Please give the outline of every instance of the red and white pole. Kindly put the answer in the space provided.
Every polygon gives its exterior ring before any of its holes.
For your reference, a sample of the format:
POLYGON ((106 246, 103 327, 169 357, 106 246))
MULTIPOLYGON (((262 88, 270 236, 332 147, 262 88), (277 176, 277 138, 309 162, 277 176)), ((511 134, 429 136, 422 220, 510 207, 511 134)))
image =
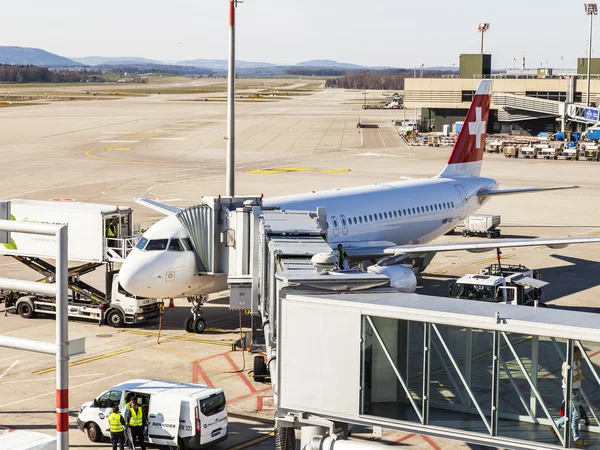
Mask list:
POLYGON ((227 152, 226 175, 226 196, 235 196, 235 121, 234 117, 235 113, 235 11, 237 0, 229 0, 229 27, 230 33, 229 52, 228 75, 228 99, 227 122, 228 131, 227 132, 227 152))
POLYGON ((60 228, 56 234, 57 245, 56 288, 56 346, 56 378, 57 450, 69 450, 69 424, 68 379, 68 362, 69 358, 68 343, 68 292, 67 288, 68 266, 68 227, 65 225, 60 228))

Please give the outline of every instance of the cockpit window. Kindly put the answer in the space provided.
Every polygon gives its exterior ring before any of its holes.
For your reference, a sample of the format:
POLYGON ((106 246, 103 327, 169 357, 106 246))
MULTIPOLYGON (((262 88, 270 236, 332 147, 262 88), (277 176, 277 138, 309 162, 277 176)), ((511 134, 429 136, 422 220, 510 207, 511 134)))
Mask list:
POLYGON ((184 251, 183 245, 178 238, 171 238, 168 248, 169 251, 184 251))
POLYGON ((136 247, 137 249, 142 250, 144 249, 148 241, 148 239, 142 236, 136 245, 136 247))
POLYGON ((150 240, 146 246, 144 251, 161 251, 166 250, 169 240, 167 239, 157 239, 153 240, 150 240))
POLYGON ((193 247, 190 239, 188 238, 182 238, 181 241, 186 252, 187 251, 193 251, 193 247))

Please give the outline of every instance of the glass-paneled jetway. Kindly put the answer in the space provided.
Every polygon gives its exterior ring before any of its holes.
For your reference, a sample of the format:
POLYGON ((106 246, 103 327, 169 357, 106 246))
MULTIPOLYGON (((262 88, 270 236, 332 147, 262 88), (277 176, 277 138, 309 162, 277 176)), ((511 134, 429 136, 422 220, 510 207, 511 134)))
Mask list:
MULTIPOLYGON (((335 421, 379 426, 446 437, 503 448, 552 448, 573 446, 570 427, 556 428, 553 421, 558 419, 563 397, 562 380, 563 361, 572 359, 575 346, 583 351, 580 365, 585 379, 579 391, 579 398, 589 421, 579 420, 580 435, 592 445, 600 444, 599 423, 600 380, 597 369, 600 359, 600 324, 595 314, 475 302, 413 294, 379 293, 362 294, 304 295, 284 295, 281 301, 279 348, 279 417, 297 418, 296 414, 335 418, 335 421), (306 321, 311 323, 310 332, 301 326, 306 321), (553 436, 551 425, 560 439, 553 436)), ((565 412, 570 421, 571 411, 567 404, 565 412)), ((571 377, 574 370, 566 369, 565 376, 571 377)))

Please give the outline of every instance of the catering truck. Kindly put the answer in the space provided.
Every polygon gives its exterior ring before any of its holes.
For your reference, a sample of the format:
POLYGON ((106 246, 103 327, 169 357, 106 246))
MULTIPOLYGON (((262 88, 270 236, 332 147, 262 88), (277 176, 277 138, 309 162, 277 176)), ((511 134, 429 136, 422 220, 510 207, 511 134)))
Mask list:
POLYGON ((174 447, 178 450, 206 448, 228 439, 228 417, 225 396, 223 390, 202 385, 147 379, 135 379, 115 385, 103 392, 94 399, 83 404, 77 417, 77 426, 93 442, 100 442, 105 438, 110 437, 108 418, 115 404, 123 411, 130 400, 134 397, 147 418, 147 428, 146 441, 154 445, 174 447))
MULTIPOLYGON (((68 225, 68 261, 79 263, 70 267, 68 272, 69 302, 69 317, 107 321, 112 326, 119 327, 123 325, 143 322, 159 317, 159 300, 133 296, 124 290, 118 281, 118 271, 113 266, 123 261, 139 239, 133 232, 131 208, 87 203, 22 200, 10 200, 10 220, 40 223, 68 225), (98 289, 82 280, 82 276, 90 273, 100 268, 105 268, 104 290, 98 289)), ((43 276, 41 281, 55 283, 56 272, 53 260, 56 255, 56 237, 13 232, 8 243, 0 245, 0 254, 12 257, 43 276)), ((7 310, 18 313, 24 318, 31 318, 38 314, 56 314, 55 299, 25 292, 0 291, 0 298, 6 302, 7 310)))

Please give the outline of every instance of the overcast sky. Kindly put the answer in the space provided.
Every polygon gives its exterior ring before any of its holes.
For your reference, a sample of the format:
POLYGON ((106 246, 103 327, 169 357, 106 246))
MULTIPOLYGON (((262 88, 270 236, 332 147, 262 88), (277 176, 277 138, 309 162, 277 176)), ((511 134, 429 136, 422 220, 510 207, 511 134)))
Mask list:
MULTIPOLYGON (((311 59, 328 59, 359 64, 404 67, 458 64, 459 53, 479 53, 478 22, 491 21, 491 29, 486 35, 485 51, 493 54, 493 67, 511 68, 516 57, 518 66, 522 56, 527 57, 527 67, 551 66, 559 68, 564 55, 564 67, 576 67, 576 58, 586 55, 589 18, 585 15, 583 2, 568 0, 459 0, 452 2, 445 0, 246 0, 238 8, 238 59, 288 64, 311 59)), ((112 0, 92 1, 70 0, 20 0, 8 2, 2 6, 4 20, 0 29, 0 44, 41 48, 68 57, 95 56, 136 56, 169 61, 200 58, 227 59, 228 19, 228 0, 112 0)), ((600 35, 600 20, 597 20, 596 36, 600 35)), ((594 37, 596 47, 600 41, 594 37)))

